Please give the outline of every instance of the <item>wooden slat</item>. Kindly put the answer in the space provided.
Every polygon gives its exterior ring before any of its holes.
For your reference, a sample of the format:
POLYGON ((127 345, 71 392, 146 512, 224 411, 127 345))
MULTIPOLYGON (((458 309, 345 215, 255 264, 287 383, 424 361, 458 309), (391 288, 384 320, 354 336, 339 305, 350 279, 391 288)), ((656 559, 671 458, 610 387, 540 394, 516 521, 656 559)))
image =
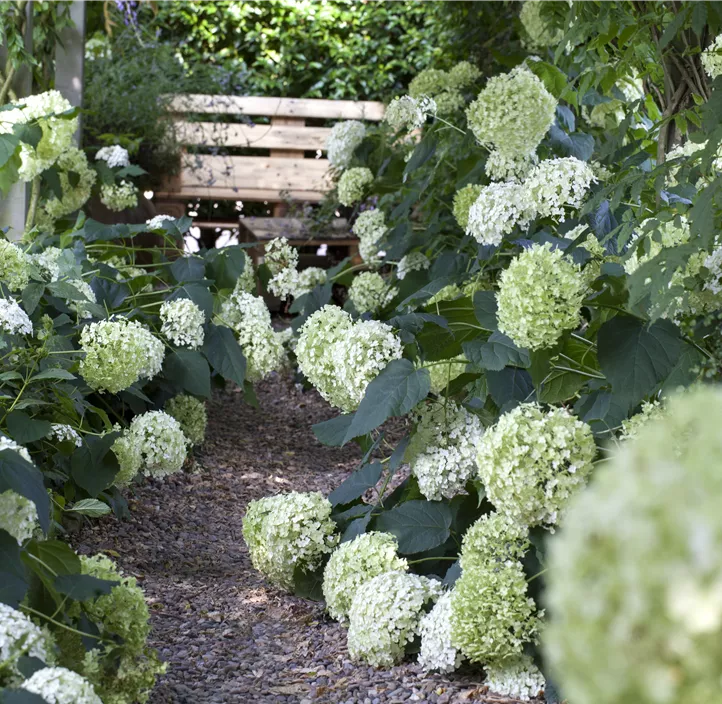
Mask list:
POLYGON ((271 97, 206 95, 199 94, 177 94, 170 97, 168 108, 171 112, 182 113, 239 114, 247 115, 330 119, 352 119, 374 121, 382 121, 384 114, 384 106, 381 102, 316 99, 275 98, 271 97))
POLYGON ((242 147, 264 149, 292 149, 306 151, 325 150, 330 128, 269 125, 251 125, 228 123, 194 122, 179 121, 175 122, 177 141, 184 145, 207 146, 242 147))
POLYGON ((294 201, 305 202, 319 202, 323 200, 326 194, 322 191, 313 191, 301 189, 294 189, 282 192, 278 189, 266 189, 244 188, 199 186, 183 186, 180 190, 172 191, 164 190, 155 192, 154 197, 159 199, 182 200, 202 199, 213 200, 246 200, 255 202, 278 201, 287 197, 294 201))
POLYGON ((345 218, 335 218, 324 233, 312 233, 307 222, 298 218, 272 217, 244 217, 239 220, 241 226, 261 241, 283 236, 290 240, 329 239, 343 239, 351 241, 358 241, 349 232, 348 223, 345 218))
POLYGON ((299 159, 260 157, 191 155, 183 166, 181 176, 184 189, 188 187, 209 186, 216 188, 258 189, 328 191, 331 186, 328 174, 329 162, 325 159, 299 159))

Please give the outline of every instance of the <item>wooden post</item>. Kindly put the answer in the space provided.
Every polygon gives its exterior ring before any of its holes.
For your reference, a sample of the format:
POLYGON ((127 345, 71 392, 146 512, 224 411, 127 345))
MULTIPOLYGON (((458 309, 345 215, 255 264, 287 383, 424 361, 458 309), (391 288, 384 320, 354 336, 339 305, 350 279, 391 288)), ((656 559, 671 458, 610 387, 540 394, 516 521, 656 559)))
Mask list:
MULTIPOLYGON (((55 55, 56 64, 55 79, 55 88, 74 106, 82 107, 83 98, 85 26, 86 7, 83 1, 74 0, 70 5, 70 16, 74 26, 66 28, 61 32, 55 55)), ((82 116, 79 116, 79 127, 74 137, 75 145, 80 148, 81 140, 81 124, 82 116)))
MULTIPOLYGON (((305 121, 303 118, 283 117, 271 117, 271 125, 297 126, 301 127, 305 125, 305 121)), ((270 157, 287 158, 303 158, 305 153, 301 150, 270 149, 270 157)), ((273 203, 273 217, 284 217, 288 211, 288 207, 286 203, 281 202, 273 203)))
MULTIPOLYGON (((11 240, 18 240, 23 236, 27 210, 29 202, 29 183, 18 182, 11 187, 7 196, 0 199, 0 228, 10 228, 7 234, 11 240)), ((29 67, 23 65, 16 73, 12 83, 14 91, 18 98, 29 95, 32 91, 32 73, 29 67)), ((33 27, 33 4, 31 0, 25 6, 26 17, 25 24, 25 47, 31 54, 33 45, 32 39, 33 27)), ((0 56, 4 65, 7 56, 2 52, 0 56)))

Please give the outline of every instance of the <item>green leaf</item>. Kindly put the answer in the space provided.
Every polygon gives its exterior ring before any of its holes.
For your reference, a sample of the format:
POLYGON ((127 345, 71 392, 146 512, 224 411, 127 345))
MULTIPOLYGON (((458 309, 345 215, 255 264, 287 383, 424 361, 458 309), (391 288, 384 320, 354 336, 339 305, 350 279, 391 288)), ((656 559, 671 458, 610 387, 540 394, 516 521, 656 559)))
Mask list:
POLYGON ((430 379, 428 369, 416 369, 411 361, 404 359, 394 360, 369 384, 345 438, 345 442, 370 432, 390 417, 404 415, 428 395, 430 388, 430 379))
POLYGON ((16 135, 8 133, 0 134, 0 168, 2 168, 12 157, 15 153, 20 143, 20 141, 16 135))
POLYGON ((294 571, 293 582, 294 580, 294 592, 296 596, 320 602, 324 601, 322 588, 323 582, 323 567, 313 571, 304 571, 301 565, 297 565, 294 571))
POLYGON ((206 361, 199 351, 193 350, 177 349, 166 355, 163 366, 163 373, 166 379, 176 384, 182 389, 194 395, 210 398, 210 370, 206 361))
POLYGON ((41 283, 30 283, 22 290, 22 299, 25 310, 28 315, 32 315, 36 308, 45 290, 45 285, 41 283))
POLYGON ((76 483, 94 497, 107 488, 111 486, 120 468, 116 457, 110 448, 121 433, 116 431, 100 437, 89 435, 85 437, 83 446, 75 451, 71 460, 71 468, 72 476, 76 483))
POLYGON ((210 251, 207 256, 206 272, 208 277, 214 279, 217 289, 233 289, 245 266, 245 256, 242 248, 238 247, 226 247, 224 248, 210 251))
POLYGON ((185 283, 178 288, 169 296, 167 300, 171 301, 185 298, 189 299, 204 312, 208 320, 213 312, 213 296, 205 285, 198 283, 185 283))
POLYGON ((696 350, 691 344, 685 344, 679 358, 671 371, 665 380, 661 389, 663 394, 669 394, 673 393, 680 387, 688 387, 699 377, 704 359, 701 353, 696 350))
POLYGON ((0 602, 16 608, 24 598, 28 588, 26 571, 21 559, 19 547, 15 538, 4 530, 0 528, 0 602))
POLYGON ((223 326, 218 326, 211 324, 206 334, 204 344, 202 349, 203 353, 213 369, 226 379, 234 382, 242 388, 245 378, 246 368, 246 360, 241 348, 231 329, 223 326))
POLYGON ((72 512, 91 517, 97 517, 108 514, 111 510, 107 504, 97 499, 88 498, 75 502, 73 506, 64 510, 67 512, 72 512))
POLYGON ((489 392, 495 403, 501 408, 507 408, 528 401, 534 393, 534 387, 529 373, 525 370, 512 367, 508 367, 498 371, 488 371, 486 375, 489 392))
POLYGON ((45 380, 66 380, 68 381, 76 379, 76 376, 64 369, 60 368, 51 368, 42 371, 30 378, 29 383, 45 380))
POLYGON ((449 538, 452 519, 452 511, 448 504, 423 500, 411 500, 396 506, 376 517, 374 524, 374 529, 395 535, 399 544, 399 554, 410 554, 422 552, 436 547, 444 543, 449 538))
POLYGON ((552 404, 560 403, 573 397, 584 385, 588 381, 587 377, 577 373, 557 370, 552 373, 543 383, 538 391, 538 397, 540 402, 552 404))
POLYGON ((82 574, 62 574, 57 576, 54 581, 54 587, 61 594, 66 595, 76 601, 84 601, 97 598, 97 597, 110 594, 113 587, 121 583, 119 580, 104 580, 90 575, 82 574))
POLYGON ((602 371, 610 382, 615 395, 621 401, 632 407, 651 394, 674 368, 682 352, 683 344, 677 327, 668 320, 659 320, 648 326, 642 321, 630 316, 618 315, 600 327, 598 338, 598 358, 602 371))
POLYGON ((31 559, 24 559, 27 566, 35 572, 46 577, 50 577, 54 580, 57 575, 65 575, 78 574, 82 571, 80 559, 70 546, 60 540, 47 540, 43 541, 31 540, 26 547, 27 552, 41 562, 31 559))
POLYGON ((428 161, 434 154, 438 145, 435 140, 428 136, 418 143, 404 169, 404 176, 408 176, 412 172, 428 161))
POLYGON ((170 269, 172 275, 178 283, 182 283, 190 281, 195 281, 204 278, 206 263, 201 257, 191 256, 180 257, 171 264, 170 269))
POLYGON ((507 366, 529 367, 530 363, 529 351, 517 347, 510 338, 496 330, 485 343, 483 340, 474 340, 463 344, 463 350, 468 360, 477 367, 488 370, 499 371, 507 366))
POLYGON ((609 392, 598 390, 587 395, 581 396, 575 407, 575 411, 579 418, 590 425, 595 435, 604 437, 609 435, 612 431, 620 426, 622 421, 627 418, 628 404, 609 392))
POLYGON ((11 188, 19 179, 19 168, 22 164, 18 149, 11 157, 0 170, 0 189, 4 197, 7 197, 11 188))
POLYGON ((553 65, 543 61, 529 61, 527 64, 530 70, 541 79, 547 89, 555 98, 559 98, 562 94, 567 85, 567 77, 560 69, 553 65))
POLYGON ((313 425, 312 429, 315 436, 322 444, 333 447, 339 447, 343 445, 345 441, 346 435, 354 418, 354 414, 343 414, 334 418, 313 425))
POLYGON ((23 689, 12 690, 7 689, 0 691, 0 704, 47 704, 47 701, 39 695, 23 689))
POLYGON ((27 123, 17 123, 13 125, 13 134, 21 141, 35 149, 42 138, 42 128, 36 123, 31 122, 27 123))
POLYGON ((19 454, 11 449, 0 450, 0 494, 7 490, 12 490, 35 503, 40 525, 44 532, 48 531, 50 524, 49 514, 50 510, 50 503, 47 491, 44 486, 43 476, 36 466, 26 460, 19 454))
POLYGON ((339 486, 327 497, 333 506, 348 503, 361 496, 369 489, 377 485, 383 471, 383 466, 378 462, 373 462, 354 472, 339 486))
POLYGON ((479 323, 485 330, 494 331, 498 330, 497 319, 497 305, 495 293, 492 291, 477 291, 473 297, 474 312, 479 323))
POLYGON ((8 430, 12 438, 19 444, 23 445, 34 442, 48 436, 51 431, 51 424, 47 421, 34 419, 21 411, 14 411, 8 415, 6 419, 8 430))

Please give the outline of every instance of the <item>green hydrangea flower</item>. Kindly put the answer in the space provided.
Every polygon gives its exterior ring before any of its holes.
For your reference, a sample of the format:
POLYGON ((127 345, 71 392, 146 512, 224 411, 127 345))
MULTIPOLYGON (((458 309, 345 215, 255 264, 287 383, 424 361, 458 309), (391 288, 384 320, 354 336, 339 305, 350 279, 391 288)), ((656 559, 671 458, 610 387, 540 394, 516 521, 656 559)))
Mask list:
POLYGON ((340 178, 337 186, 339 201, 346 206, 350 206, 363 199, 374 180, 374 176, 370 169, 363 167, 354 167, 345 171, 340 178))
POLYGON ((192 396, 185 394, 178 394, 167 402, 165 406, 166 412, 178 421, 185 436, 194 445, 200 445, 204 442, 207 420, 206 403, 192 396))

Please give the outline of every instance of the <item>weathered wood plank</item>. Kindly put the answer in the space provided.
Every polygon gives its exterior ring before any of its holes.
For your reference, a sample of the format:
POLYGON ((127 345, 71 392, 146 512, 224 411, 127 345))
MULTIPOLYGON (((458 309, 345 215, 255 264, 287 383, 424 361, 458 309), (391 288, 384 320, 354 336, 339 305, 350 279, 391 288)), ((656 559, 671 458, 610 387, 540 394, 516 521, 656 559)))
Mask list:
POLYGON ((305 151, 325 150, 330 128, 269 125, 251 125, 227 123, 197 122, 176 121, 175 125, 178 141, 184 145, 239 147, 265 149, 289 149, 305 151))
POLYGON ((350 234, 347 220, 343 218, 337 218, 332 221, 322 234, 312 232, 307 222, 298 218, 274 217, 242 217, 239 222, 242 226, 260 240, 268 240, 278 237, 285 237, 291 240, 316 240, 337 239, 353 241, 358 241, 350 234))
POLYGON ((269 188, 265 189, 202 186, 182 186, 177 190, 162 190, 155 192, 154 198, 176 200, 206 199, 211 200, 246 200, 258 202, 268 201, 272 202, 282 200, 286 197, 293 201, 316 203, 322 201, 326 195, 324 191, 313 191, 301 189, 293 189, 282 192, 278 189, 269 188))
POLYGON ((374 121, 382 121, 384 114, 384 106, 382 102, 338 100, 281 98, 248 96, 230 96, 191 94, 178 94, 171 97, 168 108, 171 112, 182 113, 238 114, 264 116, 330 119, 352 119, 374 121))

